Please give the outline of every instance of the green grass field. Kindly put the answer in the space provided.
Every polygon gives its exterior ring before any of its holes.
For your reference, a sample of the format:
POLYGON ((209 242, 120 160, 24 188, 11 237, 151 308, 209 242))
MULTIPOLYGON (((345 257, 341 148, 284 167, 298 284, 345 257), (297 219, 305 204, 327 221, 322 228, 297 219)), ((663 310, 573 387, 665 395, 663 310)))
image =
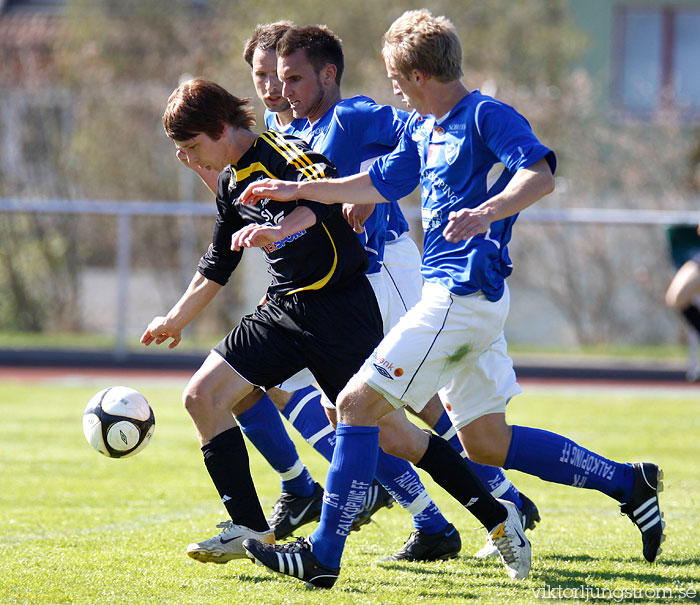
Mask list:
MULTIPOLYGON (((643 561, 639 532, 612 501, 599 493, 552 485, 510 470, 509 477, 539 505, 543 521, 531 535, 534 565, 527 581, 510 581, 498 561, 478 561, 470 555, 483 545, 484 535, 473 518, 426 478, 429 491, 463 536, 463 551, 457 560, 427 564, 376 564, 377 559, 398 549, 411 531, 410 517, 397 507, 377 513, 375 522, 349 538, 340 579, 331 591, 307 590, 301 582, 273 574, 244 560, 218 565, 196 563, 183 553, 187 543, 214 536, 216 523, 226 516, 205 470, 190 421, 180 403, 182 383, 111 379, 82 384, 75 382, 38 383, 3 382, 0 391, 0 603, 387 603, 462 603, 476 600, 497 603, 534 603, 555 598, 572 602, 696 602, 700 591, 700 422, 698 389, 640 389, 632 391, 594 389, 560 390, 525 386, 526 393, 512 402, 508 420, 561 432, 616 460, 655 460, 667 473, 662 503, 667 524, 667 541, 656 565, 643 561), (101 387, 122 383, 139 389, 151 400, 158 424, 151 445, 133 459, 109 460, 92 451, 82 435, 81 418, 85 402, 101 387)), ((263 506, 268 512, 279 494, 279 482, 257 454, 251 450, 251 463, 263 506)), ((301 456, 322 483, 328 464, 296 437, 301 456)))

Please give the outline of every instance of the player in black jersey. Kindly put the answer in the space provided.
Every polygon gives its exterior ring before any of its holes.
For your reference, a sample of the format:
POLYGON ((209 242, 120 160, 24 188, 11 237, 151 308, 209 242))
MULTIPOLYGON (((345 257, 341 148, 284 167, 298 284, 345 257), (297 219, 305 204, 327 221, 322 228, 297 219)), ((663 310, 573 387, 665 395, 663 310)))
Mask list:
POLYGON ((231 559, 246 557, 241 543, 248 537, 271 543, 275 541, 261 508, 250 473, 245 443, 231 412, 259 387, 272 388, 307 366, 332 401, 382 338, 382 322, 375 296, 364 273, 368 265, 365 251, 343 215, 339 204, 330 206, 302 200, 295 204, 266 201, 259 208, 238 204, 238 196, 251 182, 265 177, 297 181, 336 176, 334 165, 294 137, 270 131, 257 135, 250 131, 255 121, 247 100, 238 99, 213 82, 197 79, 183 83, 170 97, 163 119, 165 131, 189 163, 221 171, 217 191, 217 215, 212 244, 204 255, 186 292, 166 315, 152 320, 140 340, 145 345, 170 341, 170 349, 180 343, 182 330, 213 298, 238 265, 244 247, 262 247, 272 279, 264 302, 243 319, 214 349, 188 383, 182 400, 194 423, 203 450, 205 464, 231 518, 218 536, 188 547, 188 554, 197 560, 223 563, 231 559))

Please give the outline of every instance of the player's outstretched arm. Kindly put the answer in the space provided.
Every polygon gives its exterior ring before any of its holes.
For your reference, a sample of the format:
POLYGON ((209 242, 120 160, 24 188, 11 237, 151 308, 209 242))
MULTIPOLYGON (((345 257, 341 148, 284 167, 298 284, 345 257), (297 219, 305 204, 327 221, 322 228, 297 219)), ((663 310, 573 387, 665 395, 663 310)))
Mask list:
POLYGON ((489 199, 474 209, 463 209, 449 214, 449 222, 443 231, 443 235, 447 241, 458 242, 487 231, 491 223, 508 217, 520 212, 554 190, 554 178, 546 159, 542 159, 531 166, 517 171, 503 192, 489 199))
POLYGON ((154 341, 158 346, 172 337, 172 342, 168 345, 171 349, 177 346, 181 340, 182 331, 214 297, 221 288, 221 285, 206 278, 199 273, 196 273, 187 289, 181 298, 165 316, 158 316, 151 321, 141 337, 140 342, 148 347, 154 341))
POLYGON ((280 201, 286 201, 304 199, 327 204, 341 203, 368 204, 387 202, 374 187, 368 173, 364 172, 347 177, 335 179, 319 179, 297 182, 266 179, 254 182, 247 186, 239 198, 240 202, 246 205, 253 205, 262 199, 268 198, 280 201))
POLYGON ((306 207, 300 206, 295 209, 278 224, 273 226, 267 225, 250 224, 237 231, 232 236, 231 249, 237 251, 244 247, 261 247, 284 239, 314 225, 317 219, 313 211, 306 207))

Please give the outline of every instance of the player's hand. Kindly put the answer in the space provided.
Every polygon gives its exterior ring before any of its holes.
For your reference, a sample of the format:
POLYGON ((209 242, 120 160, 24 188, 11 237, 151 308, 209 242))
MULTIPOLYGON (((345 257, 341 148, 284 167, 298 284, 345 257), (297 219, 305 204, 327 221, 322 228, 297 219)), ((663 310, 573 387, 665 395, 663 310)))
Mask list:
POLYGON ((478 209, 463 209, 456 212, 450 212, 448 224, 443 231, 443 235, 448 242, 456 242, 466 240, 480 233, 484 233, 489 229, 490 223, 487 216, 478 209))
POLYGON ((244 205, 254 205, 259 201, 266 198, 281 201, 290 201, 296 199, 295 195, 298 189, 298 183, 291 181, 284 181, 268 179, 265 179, 249 184, 237 200, 244 205))
POLYGON ((375 204, 351 204, 345 203, 342 207, 343 215, 355 232, 359 234, 364 232, 364 224, 375 209, 375 204))
POLYGON ((177 148, 176 155, 179 161, 185 166, 191 169, 201 177, 206 183, 211 182, 217 182, 219 173, 216 169, 207 169, 194 162, 190 162, 188 157, 185 151, 177 148))
POLYGON ((167 318, 162 316, 158 316, 151 321, 139 341, 147 347, 153 342, 158 346, 170 338, 174 339, 169 345, 170 350, 175 347, 181 342, 181 329, 175 328, 167 318))
POLYGON ((189 161, 189 159, 185 151, 181 149, 176 149, 176 156, 179 161, 184 165, 189 168, 193 167, 192 166, 189 161))
POLYGON ((237 231, 232 235, 231 248, 233 251, 237 251, 244 247, 262 247, 282 239, 280 228, 276 226, 269 226, 254 224, 250 224, 237 231))

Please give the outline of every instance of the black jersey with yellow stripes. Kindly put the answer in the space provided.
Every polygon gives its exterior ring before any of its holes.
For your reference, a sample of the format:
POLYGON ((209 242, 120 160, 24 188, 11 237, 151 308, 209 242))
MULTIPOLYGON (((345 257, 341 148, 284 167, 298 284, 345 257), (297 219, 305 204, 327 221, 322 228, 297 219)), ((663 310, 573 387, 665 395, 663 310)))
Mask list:
POLYGON ((236 167, 228 166, 219 176, 217 199, 217 215, 212 244, 200 261, 198 269, 203 276, 224 285, 241 259, 242 251, 230 250, 232 234, 250 223, 276 225, 298 206, 308 207, 316 215, 316 222, 313 226, 263 248, 272 279, 267 295, 278 296, 303 291, 337 287, 349 282, 365 272, 368 266, 366 252, 342 214, 341 204, 327 205, 305 200, 282 202, 264 199, 253 206, 242 206, 237 199, 250 182, 266 178, 296 181, 335 177, 337 173, 331 162, 322 155, 314 151, 303 141, 293 136, 268 130, 255 139, 254 143, 239 160, 236 167))

